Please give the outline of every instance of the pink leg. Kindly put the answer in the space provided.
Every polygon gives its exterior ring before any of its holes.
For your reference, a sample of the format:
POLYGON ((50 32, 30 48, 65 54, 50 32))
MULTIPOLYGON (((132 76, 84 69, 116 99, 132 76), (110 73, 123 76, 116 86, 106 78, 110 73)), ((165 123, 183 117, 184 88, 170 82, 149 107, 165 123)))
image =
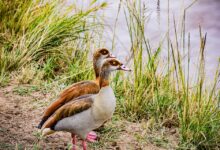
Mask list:
POLYGON ((95 142, 97 138, 97 134, 93 131, 89 132, 86 138, 89 142, 95 142))
POLYGON ((83 150, 87 150, 87 147, 86 140, 83 140, 82 142, 83 150))
POLYGON ((76 144, 77 140, 76 139, 76 135, 72 133, 71 135, 72 137, 72 141, 73 147, 72 145, 72 150, 76 150, 76 144))

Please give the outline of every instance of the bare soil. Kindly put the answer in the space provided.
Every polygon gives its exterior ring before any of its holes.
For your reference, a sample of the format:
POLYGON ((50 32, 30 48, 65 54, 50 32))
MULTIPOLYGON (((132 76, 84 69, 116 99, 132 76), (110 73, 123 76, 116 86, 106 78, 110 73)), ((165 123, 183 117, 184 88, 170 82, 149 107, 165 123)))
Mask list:
MULTIPOLYGON (((23 149, 71 149, 71 138, 70 133, 58 132, 43 139, 40 139, 39 132, 36 127, 38 124, 43 113, 44 109, 51 101, 51 94, 44 94, 40 91, 35 91, 23 94, 22 91, 16 92, 15 93, 15 89, 19 87, 13 84, 6 87, 0 88, 0 150, 23 149)), ((113 125, 112 123, 106 125, 109 130, 105 131, 108 133, 100 134, 100 141, 94 144, 89 144, 89 149, 117 149, 121 150, 134 149, 153 150, 170 149, 174 149, 177 145, 177 141, 178 135, 174 129, 168 132, 164 132, 167 136, 166 141, 159 137, 161 134, 159 132, 154 134, 150 133, 146 138, 147 131, 143 127, 143 123, 133 123, 126 121, 115 121, 113 125), (115 130, 115 138, 107 137, 112 134, 112 130, 115 130), (153 136, 159 136, 157 138, 153 136), (149 139, 153 139, 150 142, 149 139), (160 142, 154 142, 158 140, 160 142), (121 130, 116 130, 121 128, 121 130)), ((22 85, 22 87, 29 88, 29 85, 22 85)), ((79 148, 77 149, 82 149, 78 142, 79 148)))

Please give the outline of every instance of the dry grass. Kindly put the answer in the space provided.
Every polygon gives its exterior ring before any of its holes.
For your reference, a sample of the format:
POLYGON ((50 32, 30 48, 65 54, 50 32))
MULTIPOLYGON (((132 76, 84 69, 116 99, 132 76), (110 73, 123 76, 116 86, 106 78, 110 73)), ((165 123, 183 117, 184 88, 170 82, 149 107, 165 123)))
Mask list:
MULTIPOLYGON (((174 40, 170 35, 171 29, 168 28, 168 33, 158 44, 157 49, 153 50, 147 36, 144 32, 146 27, 146 21, 149 16, 146 5, 143 5, 141 1, 122 1, 120 4, 120 11, 124 11, 126 22, 130 37, 131 45, 131 56, 130 63, 133 68, 133 72, 128 76, 119 73, 113 78, 112 87, 114 88, 117 98, 117 106, 116 115, 113 119, 100 134, 103 137, 99 143, 90 145, 97 148, 105 148, 115 144, 115 139, 124 139, 118 133, 126 133, 124 135, 129 137, 128 141, 135 144, 136 148, 143 148, 150 143, 157 144, 161 147, 167 149, 173 148, 188 149, 208 149, 219 148, 220 130, 219 91, 216 87, 219 80, 219 65, 217 69, 216 75, 211 88, 205 86, 205 55, 206 36, 200 28, 200 53, 198 61, 199 66, 198 71, 197 81, 193 86, 190 77, 190 34, 185 34, 185 15, 188 8, 184 9, 184 14, 182 19, 181 34, 177 33, 176 21, 172 17, 168 15, 168 26, 173 23, 174 40), (134 133, 124 127, 125 119, 134 122, 142 122, 136 124, 144 133, 138 131, 134 133), (174 131, 178 136, 173 147, 168 134, 174 131), (162 60, 161 51, 164 50, 164 45, 167 45, 167 60, 162 60), (184 67, 183 62, 187 62, 184 67), (185 61, 183 56, 188 59, 185 61), (163 69, 163 73, 159 72, 163 69)), ((92 66, 88 65, 88 57, 91 50, 96 48, 103 44, 102 33, 103 27, 102 22, 98 22, 96 15, 97 11, 106 7, 106 3, 98 4, 94 0, 87 10, 79 11, 70 6, 67 10, 57 11, 64 4, 57 0, 50 3, 45 2, 25 0, 25 4, 18 1, 6 1, 10 4, 5 6, 6 0, 0 3, 0 14, 2 18, 0 22, 0 84, 5 86, 11 80, 21 83, 25 83, 38 85, 38 89, 44 93, 55 93, 52 97, 56 96, 62 89, 68 85, 81 80, 93 78, 92 66), (69 16, 68 13, 74 10, 74 15, 69 16), (6 14, 7 10, 11 10, 6 14)), ((24 96, 28 93, 33 92, 32 90, 19 89, 15 89, 14 92, 24 96)), ((47 104, 36 99, 34 106, 36 110, 47 105, 47 104)), ((128 127, 134 125, 129 122, 128 127)), ((112 44, 114 48, 115 38, 112 44)), ((116 147, 122 143, 118 142, 116 147)))

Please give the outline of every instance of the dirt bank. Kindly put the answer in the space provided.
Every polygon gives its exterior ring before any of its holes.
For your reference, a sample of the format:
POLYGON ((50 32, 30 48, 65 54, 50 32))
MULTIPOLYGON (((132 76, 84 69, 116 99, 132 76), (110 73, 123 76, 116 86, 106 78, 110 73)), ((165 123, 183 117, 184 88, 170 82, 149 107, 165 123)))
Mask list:
MULTIPOLYGON (((39 135, 36 128, 44 109, 50 102, 51 94, 44 94, 39 90, 27 90, 29 89, 34 88, 28 85, 16 86, 18 85, 10 85, 0 89, 0 149, 4 150, 19 149, 67 149, 71 147, 70 140, 71 138, 69 133, 64 133, 62 132, 56 133, 42 140, 39 140, 39 135)), ((125 121, 114 121, 114 123, 110 123, 105 126, 106 130, 100 134, 100 141, 94 144, 89 145, 90 149, 119 149, 123 150, 128 149, 149 149, 151 150, 166 149, 166 147, 175 147, 177 143, 176 133, 167 132, 167 136, 168 142, 166 139, 165 142, 168 145, 164 144, 163 136, 161 140, 159 132, 153 135, 149 134, 147 135, 147 130, 144 129, 141 123, 132 123, 125 121), (148 139, 152 139, 152 141, 159 140, 158 144, 153 144, 148 139), (157 138, 153 136, 157 134, 157 138), (145 139, 146 134, 148 138, 145 139)))

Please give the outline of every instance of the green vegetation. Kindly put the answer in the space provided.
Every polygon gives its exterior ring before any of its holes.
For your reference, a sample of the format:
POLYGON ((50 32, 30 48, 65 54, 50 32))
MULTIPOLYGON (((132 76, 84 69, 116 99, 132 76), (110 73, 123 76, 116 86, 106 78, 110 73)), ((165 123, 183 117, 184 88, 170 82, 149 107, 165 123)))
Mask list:
POLYGON ((65 7, 65 1, 56 0, 54 1, 45 1, 45 2, 38 0, 37 1, 27 0, 21 1, 17 0, 15 1, 1 0, 0 5, 0 14, 1 18, 0 23, 0 53, 0 66, 1 76, 0 80, 3 81, 11 71, 18 71, 19 77, 19 82, 30 83, 34 80, 37 81, 47 79, 54 79, 59 73, 59 75, 65 72, 71 73, 78 72, 77 69, 83 71, 82 68, 88 69, 86 61, 87 55, 92 46, 93 39, 92 37, 96 34, 94 28, 99 25, 95 22, 88 22, 92 19, 96 19, 94 14, 100 9, 105 8, 106 2, 98 5, 93 2, 88 9, 83 11, 75 9, 73 5, 65 7), (73 11, 75 15, 70 15, 73 11), (81 58, 80 60, 76 58, 81 58))
MULTIPOLYGON (((184 29, 185 21, 184 17, 188 8, 184 10, 184 15, 182 21, 182 32, 178 36, 176 32, 176 24, 175 20, 170 20, 168 15, 168 25, 173 22, 174 26, 175 40, 171 39, 169 31, 163 41, 158 41, 158 47, 155 51, 151 47, 150 42, 144 32, 146 27, 146 20, 148 17, 146 6, 142 5, 140 1, 121 1, 119 9, 124 12, 131 41, 131 58, 129 63, 133 67, 133 71, 127 76, 122 76, 117 73, 113 80, 112 86, 115 90, 118 102, 116 113, 120 116, 130 121, 138 121, 145 119, 151 122, 150 128, 154 129, 164 127, 170 128, 174 127, 179 129, 180 138, 179 145, 179 149, 210 149, 219 148, 220 138, 220 129, 219 92, 216 88, 219 77, 219 64, 217 69, 215 78, 212 84, 211 88, 205 86, 205 61, 204 54, 206 41, 206 37, 200 29, 200 55, 198 61, 199 67, 198 69, 197 82, 192 85, 189 76, 190 72, 190 33, 187 37, 184 29), (165 64, 160 54, 165 45, 167 45, 167 55, 168 59, 165 64), (183 67, 183 51, 187 58, 187 62, 183 67)), ((68 85, 81 80, 94 78, 91 64, 88 60, 89 53, 90 51, 103 45, 101 32, 103 28, 102 22, 96 16, 97 11, 106 7, 106 3, 97 4, 94 0, 86 10, 78 10, 73 6, 63 7, 66 2, 57 0, 43 3, 41 1, 23 0, 22 2, 18 0, 12 1, 4 0, 0 0, 0 85, 4 86, 11 80, 15 80, 20 83, 27 83, 36 85, 47 91, 59 87, 58 92, 68 85), (74 14, 70 15, 72 11, 74 14)), ((108 132, 117 132, 116 129, 107 128, 100 134, 106 134, 108 138, 108 132)), ((17 89, 14 91, 23 95, 31 92, 24 89, 17 89)))

